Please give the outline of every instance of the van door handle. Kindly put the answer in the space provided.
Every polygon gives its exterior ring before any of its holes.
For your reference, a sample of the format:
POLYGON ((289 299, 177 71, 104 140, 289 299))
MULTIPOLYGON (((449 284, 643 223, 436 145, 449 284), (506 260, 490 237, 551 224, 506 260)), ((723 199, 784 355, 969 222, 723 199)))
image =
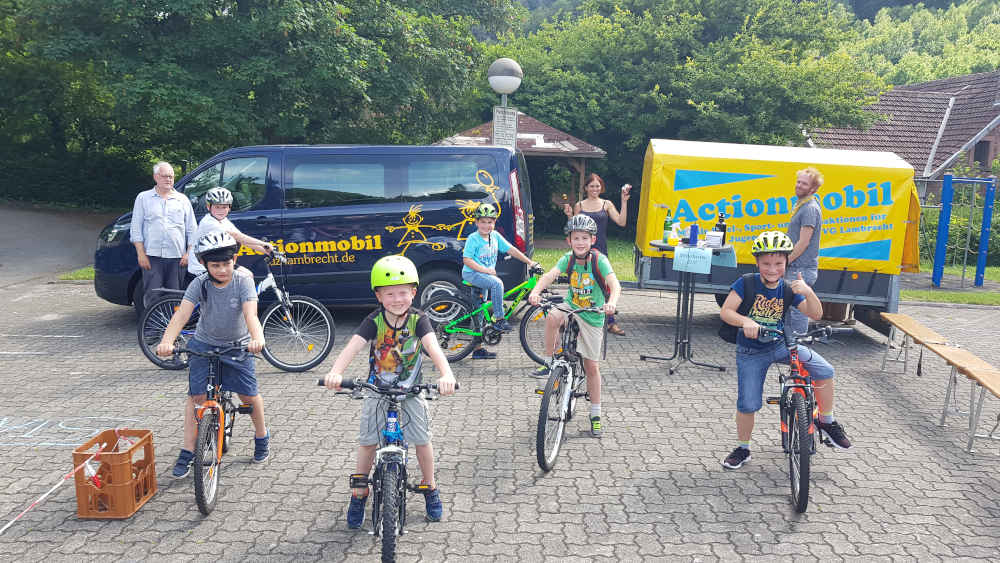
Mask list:
POLYGON ((260 216, 256 218, 256 224, 259 226, 265 226, 270 225, 276 222, 276 220, 265 216, 260 216))

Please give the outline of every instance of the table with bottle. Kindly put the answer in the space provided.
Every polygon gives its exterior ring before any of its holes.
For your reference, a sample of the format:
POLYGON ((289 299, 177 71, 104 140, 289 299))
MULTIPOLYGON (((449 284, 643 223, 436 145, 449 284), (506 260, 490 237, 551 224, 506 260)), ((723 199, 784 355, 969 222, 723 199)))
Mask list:
POLYGON ((650 246, 661 252, 675 252, 673 269, 679 272, 679 278, 677 290, 676 327, 673 353, 669 356, 640 355, 640 361, 651 360, 673 362, 668 369, 671 375, 684 363, 688 362, 697 366, 725 371, 724 366, 694 361, 693 356, 691 325, 693 313, 695 290, 695 275, 709 273, 713 264, 736 268, 734 248, 725 244, 726 228, 723 214, 719 213, 719 220, 714 229, 705 233, 705 240, 699 240, 697 224, 694 223, 682 231, 678 222, 670 221, 669 211, 664 226, 663 239, 650 241, 650 246), (678 254, 683 254, 685 259, 680 261, 678 254))

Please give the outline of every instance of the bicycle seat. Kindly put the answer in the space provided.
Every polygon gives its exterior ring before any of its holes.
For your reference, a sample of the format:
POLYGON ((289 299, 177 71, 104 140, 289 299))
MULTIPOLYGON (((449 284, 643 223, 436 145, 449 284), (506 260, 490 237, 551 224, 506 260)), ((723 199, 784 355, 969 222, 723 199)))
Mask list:
POLYGON ((477 299, 481 301, 485 300, 485 293, 483 289, 478 287, 471 284, 468 281, 462 280, 463 288, 469 296, 470 296, 474 299, 477 299))

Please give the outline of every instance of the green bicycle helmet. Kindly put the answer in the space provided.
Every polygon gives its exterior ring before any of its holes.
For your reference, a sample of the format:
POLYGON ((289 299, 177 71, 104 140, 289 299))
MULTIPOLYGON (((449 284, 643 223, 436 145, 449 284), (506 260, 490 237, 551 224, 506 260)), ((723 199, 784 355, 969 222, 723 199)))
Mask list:
POLYGON ((486 203, 481 203, 474 212, 474 216, 476 219, 483 218, 491 218, 496 219, 499 215, 498 211, 492 204, 486 203))
POLYGON ((752 243, 751 251, 752 255, 756 256, 769 253, 776 253, 791 254, 794 245, 791 240, 785 233, 777 231, 766 231, 757 236, 752 243))
POLYGON ((373 266, 371 272, 371 286, 373 290, 378 287, 406 284, 419 284, 419 275, 416 267, 413 262, 404 256, 400 255, 390 255, 379 259, 373 266))

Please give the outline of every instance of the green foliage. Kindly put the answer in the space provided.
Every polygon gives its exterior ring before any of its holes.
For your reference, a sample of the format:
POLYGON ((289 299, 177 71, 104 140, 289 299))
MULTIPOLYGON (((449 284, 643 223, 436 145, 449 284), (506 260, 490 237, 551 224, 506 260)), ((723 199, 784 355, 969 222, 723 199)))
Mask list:
POLYGON ((879 11, 872 21, 861 21, 858 25, 860 39, 847 47, 849 52, 860 60, 867 68, 883 77, 891 84, 907 84, 972 73, 994 71, 1000 66, 1000 5, 995 0, 969 0, 944 8, 927 7, 923 4, 879 11))

